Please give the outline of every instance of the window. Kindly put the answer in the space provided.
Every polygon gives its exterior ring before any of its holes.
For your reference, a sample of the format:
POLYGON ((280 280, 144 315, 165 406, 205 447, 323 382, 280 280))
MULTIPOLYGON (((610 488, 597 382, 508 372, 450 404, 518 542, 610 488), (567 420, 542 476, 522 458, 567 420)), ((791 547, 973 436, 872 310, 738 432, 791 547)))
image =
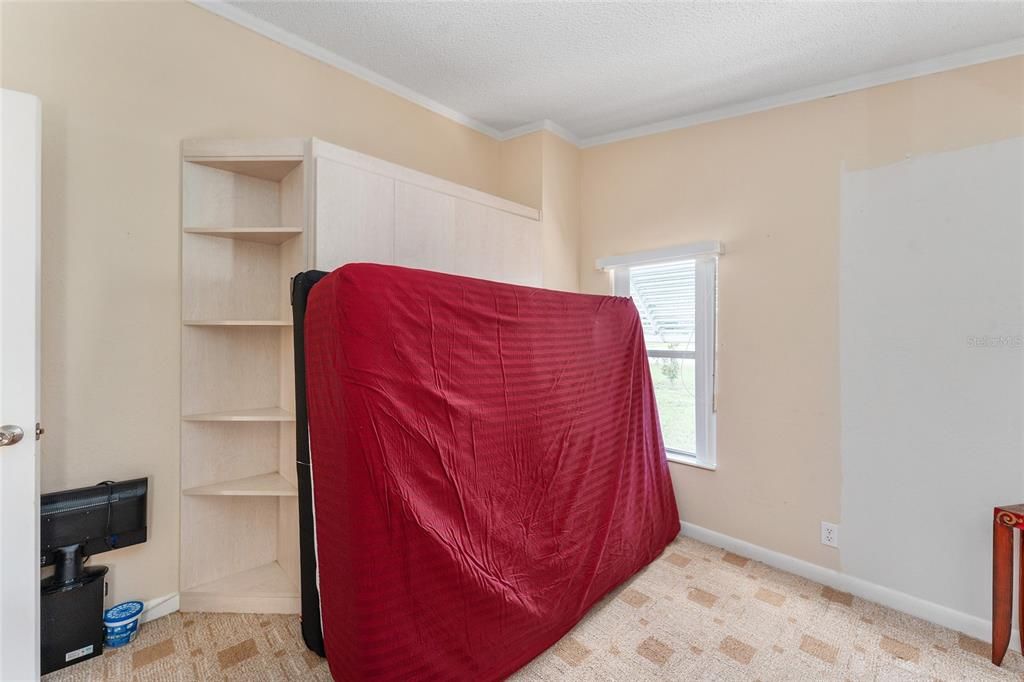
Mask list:
POLYGON ((719 244, 713 242, 600 260, 598 266, 612 271, 614 294, 632 297, 640 315, 659 412, 659 418, 667 456, 670 460, 708 468, 715 467, 715 421, 714 406, 716 281, 719 244))

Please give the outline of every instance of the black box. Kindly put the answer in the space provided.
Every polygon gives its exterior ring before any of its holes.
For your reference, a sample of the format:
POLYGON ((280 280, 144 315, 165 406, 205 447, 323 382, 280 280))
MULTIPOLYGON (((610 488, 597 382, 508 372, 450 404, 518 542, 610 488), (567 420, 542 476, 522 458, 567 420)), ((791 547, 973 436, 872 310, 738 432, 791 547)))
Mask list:
POLYGON ((108 570, 106 566, 85 567, 78 580, 69 584, 59 584, 51 577, 43 580, 40 606, 41 616, 41 673, 45 674, 102 654, 105 635, 103 620, 104 578, 108 570))

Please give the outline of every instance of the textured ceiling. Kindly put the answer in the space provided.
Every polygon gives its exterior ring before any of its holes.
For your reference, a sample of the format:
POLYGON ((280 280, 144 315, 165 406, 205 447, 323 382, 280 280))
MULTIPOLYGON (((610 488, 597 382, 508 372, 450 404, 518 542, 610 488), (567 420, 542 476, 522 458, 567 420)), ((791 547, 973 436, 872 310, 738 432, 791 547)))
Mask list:
POLYGON ((738 2, 634 3, 334 2, 257 1, 232 3, 240 10, 500 132, 548 119, 583 140, 662 121, 729 107, 1024 36, 1024 2, 738 2))

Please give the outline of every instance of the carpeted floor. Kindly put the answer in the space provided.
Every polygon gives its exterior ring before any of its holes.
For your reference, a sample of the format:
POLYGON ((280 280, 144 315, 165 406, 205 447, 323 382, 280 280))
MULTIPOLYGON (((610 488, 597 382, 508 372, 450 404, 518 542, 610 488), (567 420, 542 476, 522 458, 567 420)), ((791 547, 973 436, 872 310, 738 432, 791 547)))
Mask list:
MULTIPOLYGON (((958 680, 974 682, 1024 679, 1024 659, 1009 652, 1002 668, 990 665, 988 644, 683 537, 672 544, 658 560, 597 605, 573 631, 511 678, 519 682, 542 680, 814 680, 958 680)), ((143 625, 136 643, 44 678, 47 682, 97 680, 330 680, 326 662, 307 651, 300 640, 297 616, 283 616, 177 613, 143 625)))

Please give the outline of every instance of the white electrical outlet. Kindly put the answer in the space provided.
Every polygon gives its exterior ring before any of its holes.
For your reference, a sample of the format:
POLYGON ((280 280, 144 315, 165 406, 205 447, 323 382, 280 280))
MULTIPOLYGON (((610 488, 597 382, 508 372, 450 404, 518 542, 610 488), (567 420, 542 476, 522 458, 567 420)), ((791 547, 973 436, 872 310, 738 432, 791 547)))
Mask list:
POLYGON ((839 528, 837 524, 822 522, 821 525, 821 543, 824 545, 837 548, 839 547, 839 528))

